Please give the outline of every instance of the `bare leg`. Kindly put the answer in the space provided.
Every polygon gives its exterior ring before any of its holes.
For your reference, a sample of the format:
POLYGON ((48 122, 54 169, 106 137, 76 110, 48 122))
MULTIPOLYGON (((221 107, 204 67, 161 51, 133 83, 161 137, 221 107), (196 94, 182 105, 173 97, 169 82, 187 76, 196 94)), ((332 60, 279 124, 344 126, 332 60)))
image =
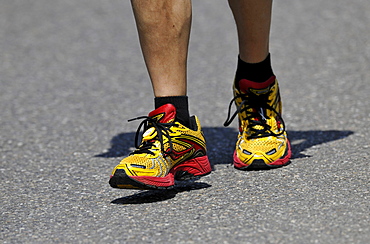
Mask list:
POLYGON ((233 12, 237 27, 239 44, 239 55, 242 60, 248 63, 257 63, 263 61, 267 56, 269 52, 269 39, 271 20, 272 4, 272 0, 229 0, 229 5, 233 12))
POLYGON ((187 85, 186 81, 187 77, 187 63, 188 47, 190 32, 192 11, 191 10, 191 0, 131 0, 136 22, 143 54, 153 87, 155 97, 178 96, 182 96, 186 95, 187 89, 187 85))

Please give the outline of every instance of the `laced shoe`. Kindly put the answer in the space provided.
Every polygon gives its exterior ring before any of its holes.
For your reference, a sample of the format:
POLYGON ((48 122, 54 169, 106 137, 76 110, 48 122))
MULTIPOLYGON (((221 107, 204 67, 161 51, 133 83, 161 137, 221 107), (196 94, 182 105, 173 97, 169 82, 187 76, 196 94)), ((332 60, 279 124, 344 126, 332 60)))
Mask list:
POLYGON ((239 81, 239 90, 233 85, 234 97, 229 105, 228 117, 224 125, 228 126, 238 114, 239 122, 239 132, 233 157, 235 168, 242 169, 264 169, 272 167, 279 167, 288 164, 291 156, 291 150, 289 141, 285 129, 285 125, 281 115, 282 111, 282 105, 279 90, 278 82, 273 75, 269 80, 259 83, 243 79, 239 81), (235 102, 237 109, 234 114, 230 117, 231 106, 235 102))
POLYGON ((192 129, 186 127, 179 122, 175 121, 176 111, 175 107, 171 104, 166 104, 153 111, 147 116, 139 117, 134 119, 144 119, 141 123, 137 131, 135 141, 137 149, 124 159, 114 168, 109 182, 111 186, 115 188, 138 189, 162 189, 174 187, 175 180, 187 180, 197 178, 211 173, 211 168, 206 151, 206 145, 199 121, 196 116, 191 117, 192 129), (145 129, 139 145, 139 136, 141 128, 145 129))

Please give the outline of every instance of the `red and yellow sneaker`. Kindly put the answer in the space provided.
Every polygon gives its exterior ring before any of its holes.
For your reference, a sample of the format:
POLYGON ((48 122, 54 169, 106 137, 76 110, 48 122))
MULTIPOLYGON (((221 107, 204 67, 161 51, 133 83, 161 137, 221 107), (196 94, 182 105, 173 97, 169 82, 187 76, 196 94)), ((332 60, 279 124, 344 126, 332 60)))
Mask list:
POLYGON ((282 111, 282 105, 279 90, 278 82, 275 76, 273 76, 265 82, 259 83, 243 79, 238 82, 239 90, 234 86, 234 97, 230 103, 229 108, 228 117, 224 125, 228 126, 237 115, 239 119, 239 133, 233 158, 235 167, 239 169, 264 169, 272 167, 279 167, 288 164, 291 156, 291 150, 289 141, 285 129, 285 125, 281 115, 282 111), (230 117, 231 106, 235 102, 237 108, 236 112, 230 117))
POLYGON ((176 110, 172 104, 166 104, 153 111, 147 116, 140 117, 135 119, 145 119, 139 126, 136 136, 136 144, 138 144, 138 136, 142 127, 144 131, 140 145, 136 145, 137 149, 124 159, 114 168, 109 182, 111 186, 115 188, 134 189, 164 189, 173 187, 176 180, 185 180, 197 178, 211 173, 211 168, 206 151, 206 145, 199 121, 194 115, 191 120, 193 130, 185 126, 175 120, 176 110))

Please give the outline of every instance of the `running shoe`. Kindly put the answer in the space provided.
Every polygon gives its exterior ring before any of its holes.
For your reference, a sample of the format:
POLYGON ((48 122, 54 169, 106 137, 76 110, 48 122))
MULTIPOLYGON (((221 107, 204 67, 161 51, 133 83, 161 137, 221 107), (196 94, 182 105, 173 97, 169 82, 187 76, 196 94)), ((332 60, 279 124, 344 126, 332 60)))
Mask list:
POLYGON ((238 82, 239 89, 233 86, 234 96, 229 105, 228 117, 224 125, 228 126, 238 114, 239 122, 239 132, 233 157, 234 165, 236 169, 264 169, 283 166, 288 164, 291 156, 291 147, 285 129, 285 125, 281 115, 282 111, 282 105, 279 90, 278 82, 275 76, 273 76, 265 82, 259 83, 243 79, 238 82), (234 101, 237 109, 231 117, 231 108, 234 101))
POLYGON ((172 188, 175 184, 175 180, 185 180, 196 179, 211 172, 211 166, 206 151, 206 143, 201 128, 200 124, 196 116, 191 117, 192 129, 185 126, 175 120, 176 114, 176 108, 171 104, 166 104, 149 113, 149 115, 136 118, 131 120, 139 119, 143 119, 136 133, 135 143, 137 149, 133 151, 130 155, 122 160, 113 170, 109 183, 113 188, 136 189, 161 189, 172 188), (140 131, 142 127, 144 131, 139 141, 140 131))

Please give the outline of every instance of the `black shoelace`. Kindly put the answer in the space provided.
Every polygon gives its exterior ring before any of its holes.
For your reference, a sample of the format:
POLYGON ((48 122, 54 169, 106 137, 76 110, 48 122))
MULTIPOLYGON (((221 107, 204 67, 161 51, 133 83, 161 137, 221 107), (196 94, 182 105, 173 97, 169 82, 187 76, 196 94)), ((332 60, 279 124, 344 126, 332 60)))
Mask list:
POLYGON ((150 149, 152 148, 153 144, 156 139, 160 141, 162 154, 163 153, 167 155, 173 151, 173 146, 170 134, 171 130, 170 127, 177 125, 174 123, 161 123, 151 117, 147 116, 142 116, 128 120, 129 122, 135 120, 144 119, 140 124, 136 132, 135 139, 135 144, 136 150, 130 153, 130 155, 135 154, 148 153, 154 155, 154 154, 150 149), (149 140, 142 141, 142 136, 150 127, 154 127, 157 134, 155 137, 149 140), (164 149, 163 136, 165 136, 168 138, 169 146, 169 150, 165 151, 164 149), (143 133, 140 132, 143 127, 143 133))
POLYGON ((224 127, 229 126, 238 114, 239 113, 246 113, 246 117, 241 119, 248 120, 248 124, 247 128, 250 130, 251 134, 246 138, 249 139, 260 138, 264 137, 273 136, 277 136, 282 135, 285 131, 285 124, 280 114, 273 107, 269 105, 268 97, 270 93, 260 95, 256 95, 252 93, 247 94, 239 94, 234 97, 231 101, 229 105, 228 114, 226 121, 224 123, 224 127), (277 114, 277 118, 281 123, 283 129, 279 133, 275 133, 271 130, 271 126, 266 123, 269 118, 263 111, 264 110, 270 110, 277 114), (237 108, 233 115, 231 117, 231 108, 236 99, 242 98, 241 104, 237 108))

